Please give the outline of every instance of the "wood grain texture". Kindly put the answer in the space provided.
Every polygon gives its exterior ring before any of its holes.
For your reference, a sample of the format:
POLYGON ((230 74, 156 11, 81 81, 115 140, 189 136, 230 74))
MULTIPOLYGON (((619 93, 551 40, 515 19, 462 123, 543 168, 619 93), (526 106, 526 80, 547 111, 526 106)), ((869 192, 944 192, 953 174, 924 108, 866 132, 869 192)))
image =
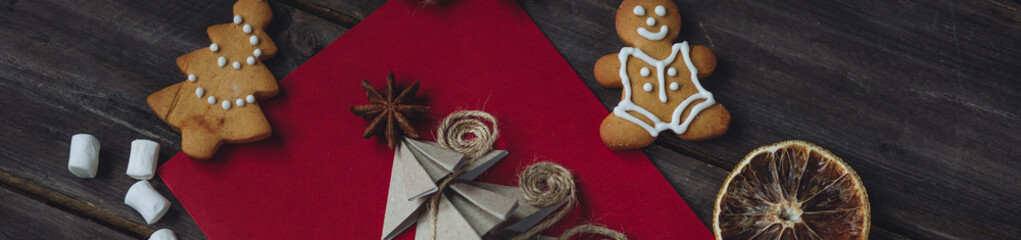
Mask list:
POLYGON ((0 227, 0 239, 138 239, 136 237, 121 233, 53 207, 2 188, 0 188, 0 199, 4 200, 0 207, 0 227))
MULTIPOLYGON (((847 2, 777 1, 678 1, 685 22, 680 39, 714 48, 721 63, 715 74, 703 82, 733 114, 732 130, 723 138, 702 142, 684 142, 675 137, 660 137, 657 146, 644 150, 707 223, 715 193, 701 188, 718 188, 724 177, 708 178, 695 182, 683 180, 683 169, 694 165, 683 161, 672 162, 654 154, 660 147, 694 157, 721 172, 728 172, 747 152, 759 146, 790 139, 801 139, 814 142, 842 157, 859 172, 869 192, 873 207, 874 237, 882 239, 903 236, 912 238, 983 239, 1009 238, 1020 234, 1021 203, 1009 200, 1021 195, 1018 159, 1021 155, 1021 83, 1016 80, 1021 71, 1021 44, 1018 4, 1007 1, 966 1, 904 2, 875 0, 847 2)), ((619 102, 620 90, 601 88, 592 77, 592 67, 599 56, 616 52, 623 46, 613 29, 613 14, 620 1, 523 1, 518 1, 609 110, 619 102)), ((358 18, 379 7, 383 1, 312 1, 358 18)))
MULTIPOLYGON (((72 1, 5 1, 0 4, 0 57, 0 124, 0 144, 0 170, 66 197, 92 209, 75 213, 88 215, 90 211, 103 211, 149 228, 135 231, 139 238, 158 228, 171 228, 181 239, 205 239, 181 205, 158 179, 150 181, 160 193, 172 201, 171 210, 155 225, 146 225, 138 213, 123 203, 124 194, 135 181, 124 174, 132 139, 150 139, 161 144, 160 161, 164 161, 180 151, 180 135, 158 119, 149 109, 144 100, 150 93, 185 79, 174 63, 177 56, 209 45, 205 30, 208 26, 230 22, 233 1, 206 2, 72 1), (91 133, 101 140, 100 168, 96 179, 77 179, 66 168, 70 136, 77 133, 91 133)), ((266 30, 278 45, 281 53, 265 63, 279 80, 346 31, 344 28, 288 6, 273 3, 274 20, 266 30)), ((43 230, 16 224, 0 224, 4 231, 32 231, 43 230)), ((113 228, 129 228, 110 224, 113 228)))

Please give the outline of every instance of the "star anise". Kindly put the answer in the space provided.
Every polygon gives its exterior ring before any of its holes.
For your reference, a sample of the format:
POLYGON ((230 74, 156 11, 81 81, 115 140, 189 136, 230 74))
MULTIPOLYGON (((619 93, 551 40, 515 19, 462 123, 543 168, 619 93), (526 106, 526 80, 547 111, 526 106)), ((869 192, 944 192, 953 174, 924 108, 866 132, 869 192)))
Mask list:
POLYGON ((424 114, 429 111, 430 107, 422 105, 412 105, 404 104, 405 101, 413 97, 419 88, 419 82, 416 82, 396 96, 394 87, 395 79, 393 72, 389 72, 386 79, 385 96, 381 94, 367 81, 363 79, 361 85, 366 93, 370 104, 352 107, 350 110, 356 115, 365 119, 371 121, 363 134, 363 138, 367 139, 383 130, 389 146, 392 149, 396 146, 402 134, 398 132, 398 128, 405 135, 412 138, 417 138, 420 136, 408 120, 408 117, 416 117, 424 114))

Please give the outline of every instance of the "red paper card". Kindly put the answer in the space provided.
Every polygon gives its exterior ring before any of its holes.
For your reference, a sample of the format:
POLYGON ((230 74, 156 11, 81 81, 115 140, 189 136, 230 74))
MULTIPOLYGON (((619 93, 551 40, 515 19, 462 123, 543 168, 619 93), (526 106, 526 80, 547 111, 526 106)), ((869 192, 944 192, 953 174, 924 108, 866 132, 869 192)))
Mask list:
MULTIPOLYGON (((455 1, 443 6, 424 6, 417 1, 390 1, 280 82, 281 95, 260 103, 275 130, 272 138, 251 144, 224 145, 213 161, 197 161, 180 154, 163 165, 158 173, 202 229, 212 239, 369 239, 380 238, 394 153, 379 136, 369 140, 360 138, 368 122, 352 114, 348 108, 368 103, 358 82, 364 78, 381 90, 388 71, 395 71, 399 90, 421 80, 416 102, 432 106, 430 113, 417 125, 425 140, 434 140, 435 125, 450 112, 467 108, 489 111, 499 119, 500 135, 495 147, 511 153, 480 177, 478 181, 515 186, 517 174, 526 166, 538 160, 556 161, 572 171, 579 185, 581 206, 545 235, 557 236, 569 227, 594 222, 623 232, 634 239, 713 239, 711 234, 648 159, 638 151, 612 152, 599 139, 597 126, 608 113, 515 1, 455 1)), ((400 238, 411 239, 415 227, 410 228, 400 238)))

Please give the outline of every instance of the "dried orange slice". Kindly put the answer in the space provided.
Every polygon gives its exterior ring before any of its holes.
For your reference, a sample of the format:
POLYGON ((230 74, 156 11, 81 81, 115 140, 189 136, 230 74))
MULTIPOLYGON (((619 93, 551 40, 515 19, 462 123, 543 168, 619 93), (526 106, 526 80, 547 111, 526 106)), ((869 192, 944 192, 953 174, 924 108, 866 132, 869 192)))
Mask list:
POLYGON ((735 168, 727 179, 718 195, 714 212, 714 231, 718 239, 867 239, 870 226, 870 208, 865 190, 858 176, 848 165, 828 151, 808 142, 793 140, 761 147, 748 154, 735 168))

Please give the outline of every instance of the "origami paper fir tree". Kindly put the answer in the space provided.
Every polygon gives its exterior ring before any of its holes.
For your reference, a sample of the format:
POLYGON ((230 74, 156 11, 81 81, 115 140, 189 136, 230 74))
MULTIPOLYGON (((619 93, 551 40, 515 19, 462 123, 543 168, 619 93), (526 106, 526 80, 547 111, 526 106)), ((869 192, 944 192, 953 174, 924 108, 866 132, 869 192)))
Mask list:
POLYGON ((152 110, 163 120, 182 134, 182 150, 189 156, 196 159, 210 159, 223 142, 238 143, 257 141, 268 137, 272 130, 256 100, 274 96, 279 92, 276 79, 261 61, 271 58, 278 52, 276 46, 263 30, 272 18, 272 12, 267 2, 259 0, 241 0, 234 4, 233 23, 215 25, 206 29, 212 44, 207 48, 199 49, 179 57, 176 63, 186 76, 186 80, 163 89, 149 96, 147 101, 152 110))

